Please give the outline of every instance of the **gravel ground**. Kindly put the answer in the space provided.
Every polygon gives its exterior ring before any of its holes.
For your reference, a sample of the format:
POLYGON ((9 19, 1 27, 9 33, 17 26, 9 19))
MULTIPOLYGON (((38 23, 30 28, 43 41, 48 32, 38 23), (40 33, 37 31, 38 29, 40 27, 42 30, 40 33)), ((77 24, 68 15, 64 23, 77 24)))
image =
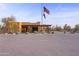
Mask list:
POLYGON ((55 32, 55 34, 40 34, 42 33, 36 34, 35 33, 29 34, 16 34, 18 35, 6 34, 7 35, 3 34, 0 34, 0 56, 79 56, 79 33, 72 34, 68 33, 65 34, 61 32, 55 32))

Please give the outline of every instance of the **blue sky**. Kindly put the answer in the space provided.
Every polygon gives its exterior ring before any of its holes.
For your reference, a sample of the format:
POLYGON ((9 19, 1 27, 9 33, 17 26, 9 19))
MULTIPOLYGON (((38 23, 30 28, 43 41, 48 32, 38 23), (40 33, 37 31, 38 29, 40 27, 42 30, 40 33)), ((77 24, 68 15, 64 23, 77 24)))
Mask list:
MULTIPOLYGON (((75 24, 79 24, 79 4, 77 3, 73 3, 75 4, 71 3, 70 4, 68 3, 50 3, 52 4, 48 3, 44 3, 43 5, 42 3, 42 7, 45 6, 47 7, 45 8, 48 8, 50 12, 50 15, 47 15, 46 13, 46 19, 43 19, 43 23, 48 24, 56 25, 63 26, 64 24, 68 24, 72 26, 72 28, 75 24)), ((12 16, 14 16, 16 19, 16 21, 30 22, 34 22, 41 21, 41 5, 40 3, 16 3, 18 4, 12 3, 8 3, 4 4, 0 4, 0 20, 5 17, 12 16)))

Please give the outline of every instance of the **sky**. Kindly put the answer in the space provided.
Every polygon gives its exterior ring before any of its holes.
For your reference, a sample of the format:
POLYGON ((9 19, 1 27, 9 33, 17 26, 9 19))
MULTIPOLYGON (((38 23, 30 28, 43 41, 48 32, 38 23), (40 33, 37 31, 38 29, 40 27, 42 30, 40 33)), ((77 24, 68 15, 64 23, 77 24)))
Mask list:
POLYGON ((79 24, 79 4, 77 3, 41 3, 43 4, 39 3, 8 3, 2 4, 1 2, 0 7, 0 20, 1 22, 2 18, 6 17, 13 16, 16 18, 16 21, 21 22, 21 21, 24 22, 36 22, 40 21, 41 23, 41 14, 42 10, 41 7, 42 9, 44 5, 50 12, 49 16, 47 13, 46 15, 46 19, 43 18, 43 23, 46 24, 51 24, 53 26, 57 25, 62 26, 64 26, 64 24, 67 24, 73 27, 75 24, 79 24))

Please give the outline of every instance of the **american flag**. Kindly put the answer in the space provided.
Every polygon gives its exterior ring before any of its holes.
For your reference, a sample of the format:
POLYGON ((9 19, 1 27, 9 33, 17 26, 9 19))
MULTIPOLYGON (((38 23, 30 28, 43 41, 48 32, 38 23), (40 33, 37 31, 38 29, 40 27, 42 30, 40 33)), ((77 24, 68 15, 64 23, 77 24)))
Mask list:
POLYGON ((43 9, 45 13, 50 14, 50 12, 44 5, 43 9))
POLYGON ((44 18, 46 19, 46 15, 43 13, 44 18))

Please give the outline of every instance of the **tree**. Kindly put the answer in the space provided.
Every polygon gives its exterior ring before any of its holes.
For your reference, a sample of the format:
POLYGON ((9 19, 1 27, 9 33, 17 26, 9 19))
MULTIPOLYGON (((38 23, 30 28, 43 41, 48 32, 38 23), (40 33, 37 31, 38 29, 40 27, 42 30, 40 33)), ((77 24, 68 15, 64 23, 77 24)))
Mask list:
POLYGON ((6 18, 2 18, 2 23, 6 23, 7 21, 7 19, 6 18))
POLYGON ((67 28, 67 24, 64 25, 64 30, 68 29, 67 28))
POLYGON ((14 21, 15 23, 15 19, 14 16, 10 16, 12 17, 8 17, 2 18, 3 27, 4 26, 9 22, 14 21))
POLYGON ((2 18, 3 25, 5 33, 6 32, 15 32, 17 29, 17 25, 15 21, 15 19, 12 15, 11 17, 2 18))
POLYGON ((10 16, 12 17, 8 17, 2 18, 2 22, 5 23, 9 21, 15 21, 15 20, 14 16, 10 16))
POLYGON ((79 24, 78 24, 76 25, 75 26, 75 31, 79 31, 79 24))
POLYGON ((2 27, 0 24, 0 29, 2 27))
POLYGON ((64 26, 64 30, 66 31, 70 31, 71 30, 71 26, 70 26, 66 24, 64 26))
POLYGON ((70 31, 71 30, 71 26, 67 26, 67 29, 65 30, 70 31))
POLYGON ((55 30, 57 31, 61 31, 62 30, 61 26, 57 26, 56 24, 55 30))

